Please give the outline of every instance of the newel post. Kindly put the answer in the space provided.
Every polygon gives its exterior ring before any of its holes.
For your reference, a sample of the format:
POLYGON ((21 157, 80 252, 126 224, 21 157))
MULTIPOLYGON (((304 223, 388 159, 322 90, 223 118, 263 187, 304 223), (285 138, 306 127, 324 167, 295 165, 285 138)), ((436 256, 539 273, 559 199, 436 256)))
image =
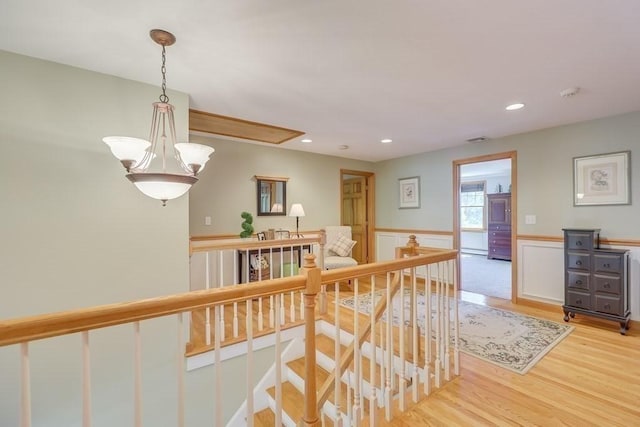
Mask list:
POLYGON ((306 279, 306 289, 303 291, 305 311, 304 315, 305 321, 305 392, 304 413, 302 423, 303 426, 321 426, 318 414, 316 378, 316 337, 315 324, 316 320, 315 311, 315 299, 320 289, 321 279, 321 270, 315 265, 315 255, 309 254, 305 256, 305 263, 302 272, 306 279))

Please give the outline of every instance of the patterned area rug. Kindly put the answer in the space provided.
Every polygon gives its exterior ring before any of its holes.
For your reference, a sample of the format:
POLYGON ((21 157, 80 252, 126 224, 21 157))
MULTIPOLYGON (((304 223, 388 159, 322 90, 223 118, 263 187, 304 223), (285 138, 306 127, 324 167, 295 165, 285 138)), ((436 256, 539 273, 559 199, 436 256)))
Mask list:
MULTIPOLYGON (((468 354, 521 374, 525 374, 530 369, 547 353, 573 330, 572 326, 463 301, 458 301, 460 328, 460 350, 468 354)), ((424 330, 424 318, 426 303, 424 292, 418 290, 418 324, 422 333, 424 330)), ((372 306, 371 293, 359 297, 358 305, 360 313, 370 313, 372 306)), ((400 305, 400 298, 398 294, 393 300, 393 323, 396 327, 399 323, 400 305)), ((354 297, 340 299, 340 305, 353 309, 355 304, 354 297)), ((406 290, 404 323, 410 319, 409 298, 408 290, 406 290)), ((384 294, 384 290, 376 291, 376 303, 384 294)), ((435 306, 435 296, 432 295, 432 312, 435 306)), ((386 311, 382 321, 386 321, 386 311)))

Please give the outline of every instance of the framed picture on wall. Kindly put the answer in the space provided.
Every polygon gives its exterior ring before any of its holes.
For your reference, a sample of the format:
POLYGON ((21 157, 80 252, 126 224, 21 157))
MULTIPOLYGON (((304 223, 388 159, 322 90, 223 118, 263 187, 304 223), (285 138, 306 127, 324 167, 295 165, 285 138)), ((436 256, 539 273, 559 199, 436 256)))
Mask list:
POLYGON ((602 154, 574 158, 574 206, 631 204, 630 177, 630 151, 602 154))
POLYGON ((399 209, 414 208, 420 208, 420 178, 416 176, 417 177, 411 177, 403 178, 399 179, 399 209))

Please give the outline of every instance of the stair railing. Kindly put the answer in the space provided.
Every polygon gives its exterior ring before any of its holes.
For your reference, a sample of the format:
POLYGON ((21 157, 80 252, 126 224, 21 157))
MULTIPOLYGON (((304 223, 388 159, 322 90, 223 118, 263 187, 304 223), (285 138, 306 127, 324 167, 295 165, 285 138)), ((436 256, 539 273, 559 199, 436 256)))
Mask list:
MULTIPOLYGON (((213 236, 209 239, 192 239, 190 246, 190 290, 211 289, 231 284, 254 283, 258 281, 299 275, 304 255, 310 253, 318 254, 322 239, 322 233, 300 238, 263 240, 251 239, 217 239, 213 236)), ((246 339, 246 331, 241 320, 243 307, 237 302, 220 307, 217 320, 210 307, 201 309, 192 313, 190 340, 188 344, 188 355, 196 355, 210 351, 214 346, 214 341, 219 338, 221 345, 225 346, 242 342, 246 339), (220 338, 214 335, 212 326, 215 320, 220 323, 220 338)), ((283 330, 304 324, 304 301, 303 292, 295 292, 281 293, 277 302, 275 295, 258 297, 256 301, 256 321, 254 338, 274 333, 276 324, 283 330)))
MULTIPOLYGON (((422 395, 429 395, 433 383, 437 388, 443 385, 442 376, 450 381, 450 351, 454 352, 454 373, 459 374, 457 296, 456 267, 457 251, 419 247, 414 235, 404 247, 396 248, 396 260, 330 271, 322 273, 322 289, 334 284, 335 290, 334 302, 335 340, 334 360, 339 361, 318 392, 317 410, 321 411, 332 393, 334 404, 333 413, 327 415, 334 420, 334 425, 359 425, 366 418, 363 391, 364 384, 361 359, 365 345, 371 359, 367 389, 368 408, 370 425, 376 425, 377 408, 383 405, 386 420, 391 421, 394 394, 397 398, 400 411, 406 410, 405 396, 410 388, 413 401, 417 402, 422 395), (350 283, 353 291, 352 303, 353 311, 353 339, 342 353, 339 339, 344 329, 345 309, 341 308, 340 283, 350 283), (397 310, 398 326, 389 321, 381 321, 388 307, 408 305, 408 317, 403 309, 397 310), (418 321, 418 293, 425 308, 422 333, 418 321), (348 408, 341 408, 342 383, 347 382, 348 408), (359 315, 360 298, 371 306, 366 315, 359 315), (360 293, 360 280, 370 283, 370 292, 360 293), (424 287, 418 292, 418 276, 420 271, 424 277, 424 287), (380 276, 387 278, 384 285, 377 288, 380 276), (453 328, 455 346, 452 351, 450 336, 453 328), (450 312, 455 320, 452 328, 450 312), (422 378, 422 394, 418 386, 422 378), (432 321, 432 294, 434 299, 432 321), (379 381, 376 387, 376 378, 379 373, 379 381), (354 373, 347 371, 350 366, 354 373)), ((389 318, 395 315, 387 313, 389 318)))

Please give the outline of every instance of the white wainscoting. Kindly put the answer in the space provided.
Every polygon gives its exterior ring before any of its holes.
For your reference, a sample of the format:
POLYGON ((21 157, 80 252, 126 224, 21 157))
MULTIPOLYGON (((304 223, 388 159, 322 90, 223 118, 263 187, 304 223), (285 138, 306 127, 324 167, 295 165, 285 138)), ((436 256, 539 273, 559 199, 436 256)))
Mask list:
POLYGON ((564 248, 562 242, 553 242, 518 240, 517 245, 517 260, 518 270, 517 274, 518 286, 518 296, 524 298, 561 305, 564 301, 564 248))
MULTIPOLYGON (((518 296, 524 298, 553 304, 562 305, 564 301, 564 242, 559 242, 524 240, 517 240, 518 286, 518 296)), ((626 249, 630 250, 629 292, 631 316, 632 320, 640 320, 640 247, 614 246, 606 246, 616 249, 626 249)))

